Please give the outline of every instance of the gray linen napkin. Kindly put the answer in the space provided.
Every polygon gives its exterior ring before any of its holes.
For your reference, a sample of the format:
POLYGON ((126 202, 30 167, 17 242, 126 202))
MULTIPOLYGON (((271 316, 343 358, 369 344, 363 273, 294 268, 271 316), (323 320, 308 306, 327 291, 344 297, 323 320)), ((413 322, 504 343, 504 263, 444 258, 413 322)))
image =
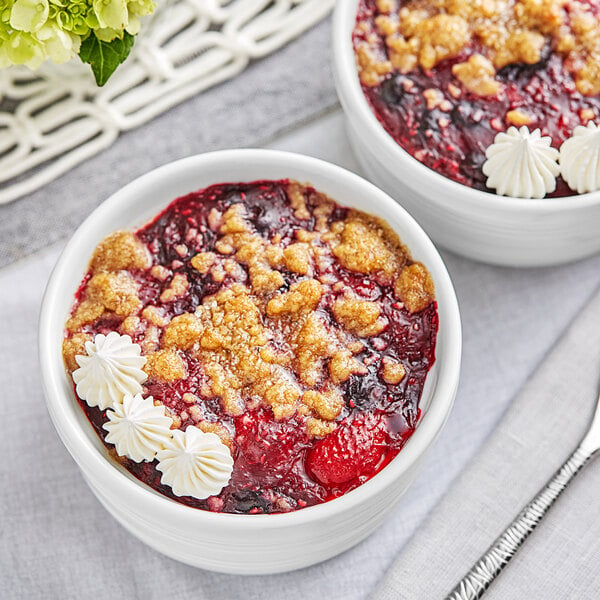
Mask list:
MULTIPOLYGON (((431 600, 443 598, 574 449, 585 431, 594 409, 600 380, 600 289, 588 305, 583 309, 519 394, 477 456, 456 481, 422 527, 406 546, 372 596, 372 600, 431 600)), ((541 600, 597 600, 600 596, 600 461, 594 461, 582 471, 485 595, 486 600, 512 599, 541 600)))

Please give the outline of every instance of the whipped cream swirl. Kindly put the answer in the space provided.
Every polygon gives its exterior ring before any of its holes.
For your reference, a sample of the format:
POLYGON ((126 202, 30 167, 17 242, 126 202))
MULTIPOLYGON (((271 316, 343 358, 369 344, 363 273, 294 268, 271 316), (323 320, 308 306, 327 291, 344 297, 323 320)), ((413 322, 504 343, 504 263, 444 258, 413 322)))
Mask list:
POLYGON ((511 127, 504 133, 498 133, 493 142, 486 150, 487 159, 483 165, 483 172, 488 178, 485 185, 496 190, 497 194, 522 198, 542 198, 556 189, 556 178, 560 172, 560 168, 557 162, 559 151, 551 147, 551 138, 547 136, 542 137, 539 128, 530 133, 526 125, 519 128, 511 127))
POLYGON ((149 461, 153 460, 158 450, 162 449, 171 437, 171 431, 172 419, 165 415, 165 409, 163 405, 155 406, 152 397, 143 398, 140 394, 132 395, 127 393, 123 398, 122 404, 115 404, 112 410, 107 411, 108 422, 103 425, 103 429, 107 431, 106 442, 114 444, 117 452, 121 456, 126 456, 136 462, 149 461))
POLYGON ((161 483, 169 485, 176 496, 191 496, 198 499, 202 499, 219 494, 229 481, 233 468, 233 460, 229 449, 214 433, 206 433, 193 426, 188 426, 185 432, 177 429, 172 431, 173 436, 167 443, 165 448, 157 453, 158 462, 157 469, 162 472, 161 483))
POLYGON ((561 175, 569 187, 578 193, 594 192, 600 189, 600 127, 591 121, 585 126, 575 126, 572 136, 563 143, 560 149, 560 163, 561 175))
POLYGON ((142 392, 141 384, 148 378, 142 369, 147 359, 141 355, 141 350, 139 345, 132 342, 131 337, 127 335, 120 335, 116 332, 111 332, 106 336, 102 334, 97 334, 93 341, 86 342, 85 347, 88 356, 78 355, 74 358, 80 367, 71 374, 76 386, 76 392, 89 406, 98 407, 103 410, 121 403, 125 394, 135 395, 142 392))

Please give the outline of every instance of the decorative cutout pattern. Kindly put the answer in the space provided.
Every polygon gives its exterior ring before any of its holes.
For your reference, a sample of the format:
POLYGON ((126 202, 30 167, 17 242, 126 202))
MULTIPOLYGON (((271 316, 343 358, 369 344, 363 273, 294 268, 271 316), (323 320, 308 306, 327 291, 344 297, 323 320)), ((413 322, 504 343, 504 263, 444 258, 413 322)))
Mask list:
POLYGON ((171 0, 151 22, 139 38, 128 61, 119 68, 104 88, 97 88, 88 67, 74 60, 64 65, 44 65, 36 72, 17 67, 0 70, 0 204, 6 204, 41 187, 111 144, 121 132, 136 128, 184 100, 241 72, 251 60, 259 59, 273 52, 325 17, 334 5, 334 0, 171 0))

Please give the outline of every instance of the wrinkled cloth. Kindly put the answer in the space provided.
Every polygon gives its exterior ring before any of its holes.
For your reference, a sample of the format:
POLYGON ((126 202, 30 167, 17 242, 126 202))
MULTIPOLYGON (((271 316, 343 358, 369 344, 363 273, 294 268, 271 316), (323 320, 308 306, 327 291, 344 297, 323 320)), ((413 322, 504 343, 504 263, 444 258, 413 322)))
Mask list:
MULTIPOLYGON (((594 411, 600 383, 600 289, 587 307, 582 311, 521 391, 493 434, 397 559, 381 584, 371 596, 372 600, 442 599, 468 571, 495 539, 568 457, 585 433, 594 411)), ((589 464, 571 484, 484 596, 488 600, 519 598, 533 600, 596 600, 600 595, 600 460, 589 464)))
MULTIPOLYGON (((589 301, 600 282, 600 256, 552 269, 505 269, 477 263, 447 254, 443 255, 457 292, 463 323, 463 364, 457 398, 449 420, 410 488, 377 531, 358 546, 320 565, 281 575, 248 577, 223 575, 189 567, 164 557, 137 540, 113 520, 88 489, 74 461, 62 445, 45 409, 37 355, 37 321, 45 285, 62 243, 0 270, 0 572, 0 598, 10 600, 82 600, 104 598, 191 600, 282 600, 364 600, 376 586, 389 566, 498 423, 504 411, 567 326, 589 301)), ((268 147, 316 155, 351 169, 358 170, 344 132, 342 115, 338 110, 279 138, 268 147)), ((571 547, 564 555, 563 571, 547 574, 558 587, 566 573, 572 579, 582 560, 590 560, 571 547)), ((576 484, 586 484, 595 465, 590 465, 576 484)), ((543 598, 507 592, 502 598, 543 598)), ((435 533, 440 544, 446 541, 443 530, 435 533)), ((417 567, 414 576, 427 567, 427 561, 417 567)), ((436 596, 410 596, 429 600, 436 596)), ((550 471, 559 465, 547 464, 550 471)), ((543 560, 534 567, 544 568, 543 560)))

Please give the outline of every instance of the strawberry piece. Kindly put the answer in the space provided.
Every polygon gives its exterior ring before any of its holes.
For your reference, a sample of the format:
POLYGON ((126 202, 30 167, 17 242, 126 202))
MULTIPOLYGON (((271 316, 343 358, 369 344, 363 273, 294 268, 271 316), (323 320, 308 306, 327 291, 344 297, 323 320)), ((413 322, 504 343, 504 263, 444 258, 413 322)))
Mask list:
POLYGON ((288 473, 297 459, 298 453, 308 442, 304 428, 294 419, 279 421, 274 420, 270 409, 262 408, 254 412, 245 414, 235 418, 235 427, 236 431, 235 442, 240 454, 236 460, 243 464, 248 473, 258 474, 270 480, 276 480, 288 473))
POLYGON ((373 414, 343 423, 332 433, 322 440, 316 443, 307 455, 306 468, 311 477, 325 486, 330 488, 359 479, 365 480, 379 470, 385 463, 387 435, 380 422, 373 414))

